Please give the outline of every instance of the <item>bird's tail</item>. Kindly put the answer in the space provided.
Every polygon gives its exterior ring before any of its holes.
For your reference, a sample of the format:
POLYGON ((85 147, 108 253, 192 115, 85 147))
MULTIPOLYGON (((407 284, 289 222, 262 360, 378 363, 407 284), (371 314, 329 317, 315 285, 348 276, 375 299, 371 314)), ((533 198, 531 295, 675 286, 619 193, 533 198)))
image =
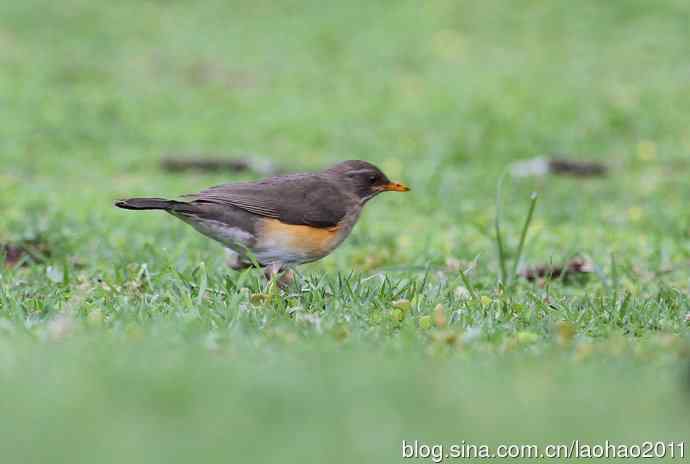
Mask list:
POLYGON ((175 208, 175 206, 180 204, 180 202, 158 198, 132 198, 130 199, 120 200, 115 203, 115 206, 119 208, 133 210, 162 210, 169 211, 175 208))

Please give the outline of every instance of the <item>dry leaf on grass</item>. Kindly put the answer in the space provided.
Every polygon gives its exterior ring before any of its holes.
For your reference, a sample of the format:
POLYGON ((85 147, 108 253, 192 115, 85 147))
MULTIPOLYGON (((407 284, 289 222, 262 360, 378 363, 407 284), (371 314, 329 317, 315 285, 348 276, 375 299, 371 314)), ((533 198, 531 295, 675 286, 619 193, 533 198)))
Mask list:
POLYGON ((608 175, 608 167, 603 163, 592 161, 581 161, 564 158, 538 157, 532 159, 513 163, 511 170, 513 177, 544 176, 548 174, 578 177, 582 178, 589 177, 602 177, 608 175))
POLYGON ((557 279, 560 278, 566 280, 579 274, 587 274, 593 272, 593 267, 592 263, 582 258, 575 258, 563 265, 543 265, 528 267, 520 272, 520 276, 531 282, 557 279))

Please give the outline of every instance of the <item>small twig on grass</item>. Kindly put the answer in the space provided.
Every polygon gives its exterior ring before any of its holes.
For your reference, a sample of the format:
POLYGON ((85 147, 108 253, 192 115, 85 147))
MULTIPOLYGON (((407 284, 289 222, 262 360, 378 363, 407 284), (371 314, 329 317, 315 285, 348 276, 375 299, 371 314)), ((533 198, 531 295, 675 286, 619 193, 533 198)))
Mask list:
POLYGON ((161 159, 161 167, 165 170, 171 172, 197 171, 210 172, 238 172, 253 171, 262 175, 276 175, 286 173, 283 169, 276 166, 269 161, 260 159, 250 156, 242 158, 226 158, 222 156, 213 155, 175 156, 177 155, 161 159))
POLYGON ((15 243, 0 244, 0 258, 4 256, 4 264, 8 267, 14 267, 18 265, 23 265, 31 263, 45 263, 51 254, 51 251, 47 243, 37 239, 33 240, 26 240, 15 243))
POLYGON ((554 158, 549 161, 549 172, 561 175, 568 175, 578 177, 600 177, 608 175, 608 167, 602 163, 591 161, 578 161, 561 158, 554 158))

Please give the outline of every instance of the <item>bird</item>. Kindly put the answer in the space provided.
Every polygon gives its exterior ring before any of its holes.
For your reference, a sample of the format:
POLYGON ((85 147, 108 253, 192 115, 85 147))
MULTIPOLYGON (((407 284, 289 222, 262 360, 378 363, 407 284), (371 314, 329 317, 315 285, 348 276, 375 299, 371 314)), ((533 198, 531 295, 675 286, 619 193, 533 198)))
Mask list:
POLYGON ((410 190, 406 185, 392 181, 375 165, 363 160, 348 160, 321 171, 275 176, 256 181, 231 183, 211 187, 195 194, 181 196, 184 201, 142 197, 119 200, 114 205, 125 210, 162 210, 189 224, 200 233, 224 246, 228 256, 226 262, 231 269, 240 270, 255 266, 264 268, 265 279, 269 280, 295 266, 316 261, 330 254, 349 236, 367 202, 379 194, 386 191, 405 192, 410 190))

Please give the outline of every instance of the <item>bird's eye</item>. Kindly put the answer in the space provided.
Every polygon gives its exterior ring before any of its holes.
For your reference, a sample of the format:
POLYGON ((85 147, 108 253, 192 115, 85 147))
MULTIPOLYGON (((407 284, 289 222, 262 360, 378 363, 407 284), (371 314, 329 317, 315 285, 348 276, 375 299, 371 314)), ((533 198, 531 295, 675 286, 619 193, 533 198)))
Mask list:
POLYGON ((371 183, 375 183, 377 180, 377 176, 375 175, 371 175, 369 178, 369 182, 371 183))

